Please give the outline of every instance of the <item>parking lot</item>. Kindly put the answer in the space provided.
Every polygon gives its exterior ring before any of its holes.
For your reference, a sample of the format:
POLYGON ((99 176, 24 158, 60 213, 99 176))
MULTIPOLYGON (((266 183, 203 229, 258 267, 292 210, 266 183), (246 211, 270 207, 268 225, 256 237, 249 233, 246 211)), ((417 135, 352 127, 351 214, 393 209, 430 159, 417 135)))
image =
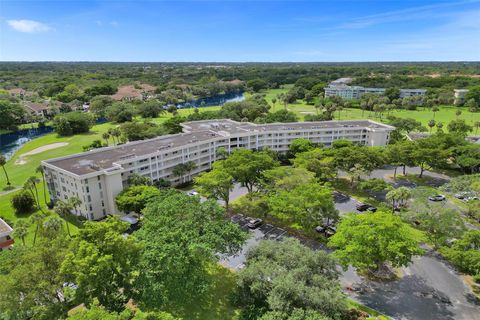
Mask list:
MULTIPOLYGON (((236 270, 240 269, 243 267, 246 260, 246 255, 249 250, 258 244, 261 240, 276 240, 278 241, 286 237, 294 237, 293 235, 288 234, 286 230, 269 224, 263 224, 255 229, 251 229, 247 226, 249 218, 240 214, 232 216, 231 221, 239 225, 242 230, 250 233, 250 237, 245 244, 240 252, 233 256, 222 257, 220 261, 226 267, 236 270)), ((296 237, 301 243, 315 250, 326 249, 321 243, 311 240, 296 237)))

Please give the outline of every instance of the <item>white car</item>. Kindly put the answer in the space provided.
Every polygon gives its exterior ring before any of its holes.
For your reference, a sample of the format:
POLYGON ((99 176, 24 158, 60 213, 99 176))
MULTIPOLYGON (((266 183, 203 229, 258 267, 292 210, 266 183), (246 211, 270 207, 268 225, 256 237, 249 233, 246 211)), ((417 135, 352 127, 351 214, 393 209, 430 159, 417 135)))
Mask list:
POLYGON ((193 190, 191 191, 190 191, 186 194, 189 196, 195 196, 199 195, 199 193, 193 190))

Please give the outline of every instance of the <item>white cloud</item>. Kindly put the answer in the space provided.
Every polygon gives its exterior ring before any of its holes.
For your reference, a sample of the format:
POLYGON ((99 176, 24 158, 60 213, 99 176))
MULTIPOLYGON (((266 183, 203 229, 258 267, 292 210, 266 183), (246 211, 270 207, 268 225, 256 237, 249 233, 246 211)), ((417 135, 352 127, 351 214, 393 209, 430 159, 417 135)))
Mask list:
POLYGON ((49 26, 40 22, 31 20, 8 20, 7 23, 8 23, 10 27, 19 32, 28 33, 34 33, 47 32, 53 29, 49 27, 49 26))
POLYGON ((118 26, 118 22, 116 21, 112 21, 111 20, 110 25, 116 27, 114 26, 118 26))

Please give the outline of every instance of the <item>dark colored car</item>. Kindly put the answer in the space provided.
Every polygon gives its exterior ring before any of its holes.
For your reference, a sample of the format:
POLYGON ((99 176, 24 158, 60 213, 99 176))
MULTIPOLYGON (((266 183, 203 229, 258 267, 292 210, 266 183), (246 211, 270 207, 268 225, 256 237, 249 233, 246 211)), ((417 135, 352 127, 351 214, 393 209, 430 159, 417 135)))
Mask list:
POLYGON ((362 203, 360 203, 356 205, 356 209, 359 211, 367 211, 374 212, 378 209, 377 208, 371 205, 362 203))
POLYGON ((323 234, 327 237, 329 237, 335 234, 336 232, 336 227, 332 225, 324 225, 322 226, 318 226, 315 228, 316 232, 323 234))
POLYGON ((263 222, 263 220, 258 218, 254 219, 250 219, 247 224, 248 228, 254 229, 260 226, 263 222))
POLYGON ((429 196, 428 199, 431 201, 444 201, 446 199, 444 195, 442 195, 438 194, 438 195, 429 196))

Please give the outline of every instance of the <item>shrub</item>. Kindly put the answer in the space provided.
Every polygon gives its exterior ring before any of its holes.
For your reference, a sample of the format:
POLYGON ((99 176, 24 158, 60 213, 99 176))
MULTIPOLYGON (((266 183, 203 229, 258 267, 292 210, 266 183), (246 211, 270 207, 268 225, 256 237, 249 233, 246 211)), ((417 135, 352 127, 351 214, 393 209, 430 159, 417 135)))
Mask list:
POLYGON ((29 213, 33 211, 35 207, 35 200, 31 194, 27 191, 23 190, 14 195, 11 200, 12 207, 14 208, 16 214, 25 214, 29 213))
POLYGON ((71 113, 60 114, 56 116, 53 121, 53 125, 55 132, 62 136, 67 136, 75 134, 80 133, 88 132, 94 123, 94 119, 92 115, 87 113, 77 112, 69 112, 71 113))

